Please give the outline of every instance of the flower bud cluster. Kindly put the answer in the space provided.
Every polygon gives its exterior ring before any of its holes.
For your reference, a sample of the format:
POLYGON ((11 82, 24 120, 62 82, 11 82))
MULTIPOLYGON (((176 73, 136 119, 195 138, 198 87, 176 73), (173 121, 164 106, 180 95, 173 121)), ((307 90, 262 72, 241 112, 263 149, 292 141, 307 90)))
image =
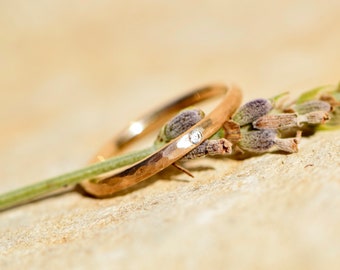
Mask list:
POLYGON ((312 128, 318 125, 323 124, 330 119, 330 114, 332 107, 329 103, 321 100, 310 100, 291 106, 291 108, 276 108, 272 100, 266 99, 255 99, 243 105, 233 116, 233 120, 240 125, 240 139, 237 145, 241 150, 257 154, 277 150, 292 153, 297 152, 302 131, 306 126, 312 128), (296 135, 286 137, 285 134, 291 134, 291 130, 296 135))
MULTIPOLYGON (((250 101, 241 106, 231 119, 226 121, 222 128, 211 138, 203 142, 196 148, 186 155, 182 160, 188 160, 206 156, 219 155, 231 155, 233 148, 252 154, 260 154, 277 150, 289 153, 293 153, 298 151, 298 146, 302 133, 308 130, 314 132, 322 127, 340 127, 340 88, 321 87, 302 94, 293 104, 283 105, 278 101, 287 94, 279 95, 271 99, 267 99, 261 98, 250 101)), ((204 111, 194 108, 190 108, 182 111, 170 120, 161 130, 155 143, 167 143, 189 129, 204 118, 204 111)))

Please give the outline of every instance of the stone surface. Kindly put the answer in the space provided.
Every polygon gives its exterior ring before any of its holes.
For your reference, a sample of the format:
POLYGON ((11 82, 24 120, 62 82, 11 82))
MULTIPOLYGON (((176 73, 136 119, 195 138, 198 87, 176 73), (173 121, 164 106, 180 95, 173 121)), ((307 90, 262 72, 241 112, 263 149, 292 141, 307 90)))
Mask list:
MULTIPOLYGON (((1 134, 0 147, 0 163, 1 193, 52 176, 82 167, 97 149, 127 122, 191 88, 212 82, 236 82, 243 88, 245 101, 256 97, 267 97, 288 90, 295 95, 315 86, 338 82, 340 66, 340 36, 339 1, 256 1, 211 1, 199 4, 195 1, 158 2, 154 1, 112 2, 55 1, 50 2, 38 0, 33 3, 18 1, 1 1, 0 6, 0 30, 2 38, 0 45, 0 103, 1 134)), ((74 192, 54 196, 0 213, 0 269, 104 269, 113 268, 121 269, 339 269, 340 262, 340 131, 320 133, 302 140, 299 153, 290 155, 269 154, 240 161, 225 159, 203 159, 186 164, 196 176, 193 180, 173 169, 163 172, 126 194, 105 200, 96 200, 74 192)))

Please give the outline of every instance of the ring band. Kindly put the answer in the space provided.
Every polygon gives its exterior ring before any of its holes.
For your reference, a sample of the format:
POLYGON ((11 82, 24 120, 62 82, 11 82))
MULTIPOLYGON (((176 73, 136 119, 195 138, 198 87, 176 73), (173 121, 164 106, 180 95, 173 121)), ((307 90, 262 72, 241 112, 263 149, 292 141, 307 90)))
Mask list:
POLYGON ((107 159, 118 153, 131 143, 153 131, 158 129, 168 120, 181 110, 195 104, 215 97, 220 96, 226 92, 226 86, 217 84, 200 88, 188 93, 183 96, 148 114, 141 118, 134 121, 117 135, 118 136, 104 145, 89 162, 91 164, 107 159))
POLYGON ((97 197, 107 197, 118 191, 125 189, 142 181, 154 175, 177 161, 215 133, 229 119, 239 106, 241 102, 241 91, 235 86, 213 85, 196 90, 159 110, 133 123, 125 130, 121 134, 115 142, 108 145, 99 152, 99 156, 110 156, 116 151, 125 146, 139 137, 146 134, 157 126, 172 114, 178 110, 217 95, 225 94, 221 103, 209 114, 191 128, 167 144, 159 150, 142 160, 132 165, 123 171, 115 175, 103 179, 98 182, 84 181, 81 186, 89 193, 97 197))

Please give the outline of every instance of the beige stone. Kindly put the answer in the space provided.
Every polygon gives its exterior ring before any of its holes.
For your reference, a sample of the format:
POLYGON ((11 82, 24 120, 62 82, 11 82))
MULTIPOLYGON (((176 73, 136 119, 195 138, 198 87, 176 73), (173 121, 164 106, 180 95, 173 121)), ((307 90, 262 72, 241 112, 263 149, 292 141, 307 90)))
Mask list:
MULTIPOLYGON (((244 100, 259 97, 269 97, 287 90, 296 95, 315 86, 338 82, 340 66, 340 32, 339 1, 234 1, 136 1, 132 2, 120 1, 37 1, 4 1, 0 2, 0 101, 1 136, 0 145, 0 193, 81 167, 102 144, 129 121, 191 88, 213 82, 236 82, 243 88, 244 100)), ((269 154, 240 161, 225 159, 204 159, 188 163, 187 167, 195 174, 195 180, 171 168, 152 178, 128 193, 106 200, 96 200, 74 192, 51 197, 0 213, 0 269, 268 269, 340 269, 340 131, 328 131, 301 140, 299 153, 289 155, 269 154)))

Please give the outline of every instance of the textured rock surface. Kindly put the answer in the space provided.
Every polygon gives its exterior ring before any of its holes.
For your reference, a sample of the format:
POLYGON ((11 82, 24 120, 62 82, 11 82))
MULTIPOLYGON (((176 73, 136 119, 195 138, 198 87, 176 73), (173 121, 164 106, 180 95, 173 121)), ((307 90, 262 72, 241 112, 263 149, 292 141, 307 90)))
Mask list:
MULTIPOLYGON (((3 38, 0 44, 0 100, 1 138, 0 142, 1 182, 0 193, 41 179, 82 167, 96 150, 128 121, 193 87, 212 82, 237 82, 244 90, 244 100, 259 97, 268 97, 288 89, 296 94, 312 87, 338 81, 340 66, 339 1, 286 1, 281 3, 263 0, 255 2, 215 1, 198 5, 196 1, 174 1, 161 3, 152 1, 84 3, 80 1, 35 2, 5 1, 0 2, 0 29, 3 38)), ((340 258, 340 131, 320 133, 302 140, 299 153, 290 155, 269 154, 242 161, 223 159, 203 159, 186 164, 196 176, 194 180, 174 170, 161 173, 129 193, 106 200, 95 200, 74 192, 52 197, 0 213, 0 269, 85 269, 114 267, 118 269, 223 269, 339 269, 340 258)))

